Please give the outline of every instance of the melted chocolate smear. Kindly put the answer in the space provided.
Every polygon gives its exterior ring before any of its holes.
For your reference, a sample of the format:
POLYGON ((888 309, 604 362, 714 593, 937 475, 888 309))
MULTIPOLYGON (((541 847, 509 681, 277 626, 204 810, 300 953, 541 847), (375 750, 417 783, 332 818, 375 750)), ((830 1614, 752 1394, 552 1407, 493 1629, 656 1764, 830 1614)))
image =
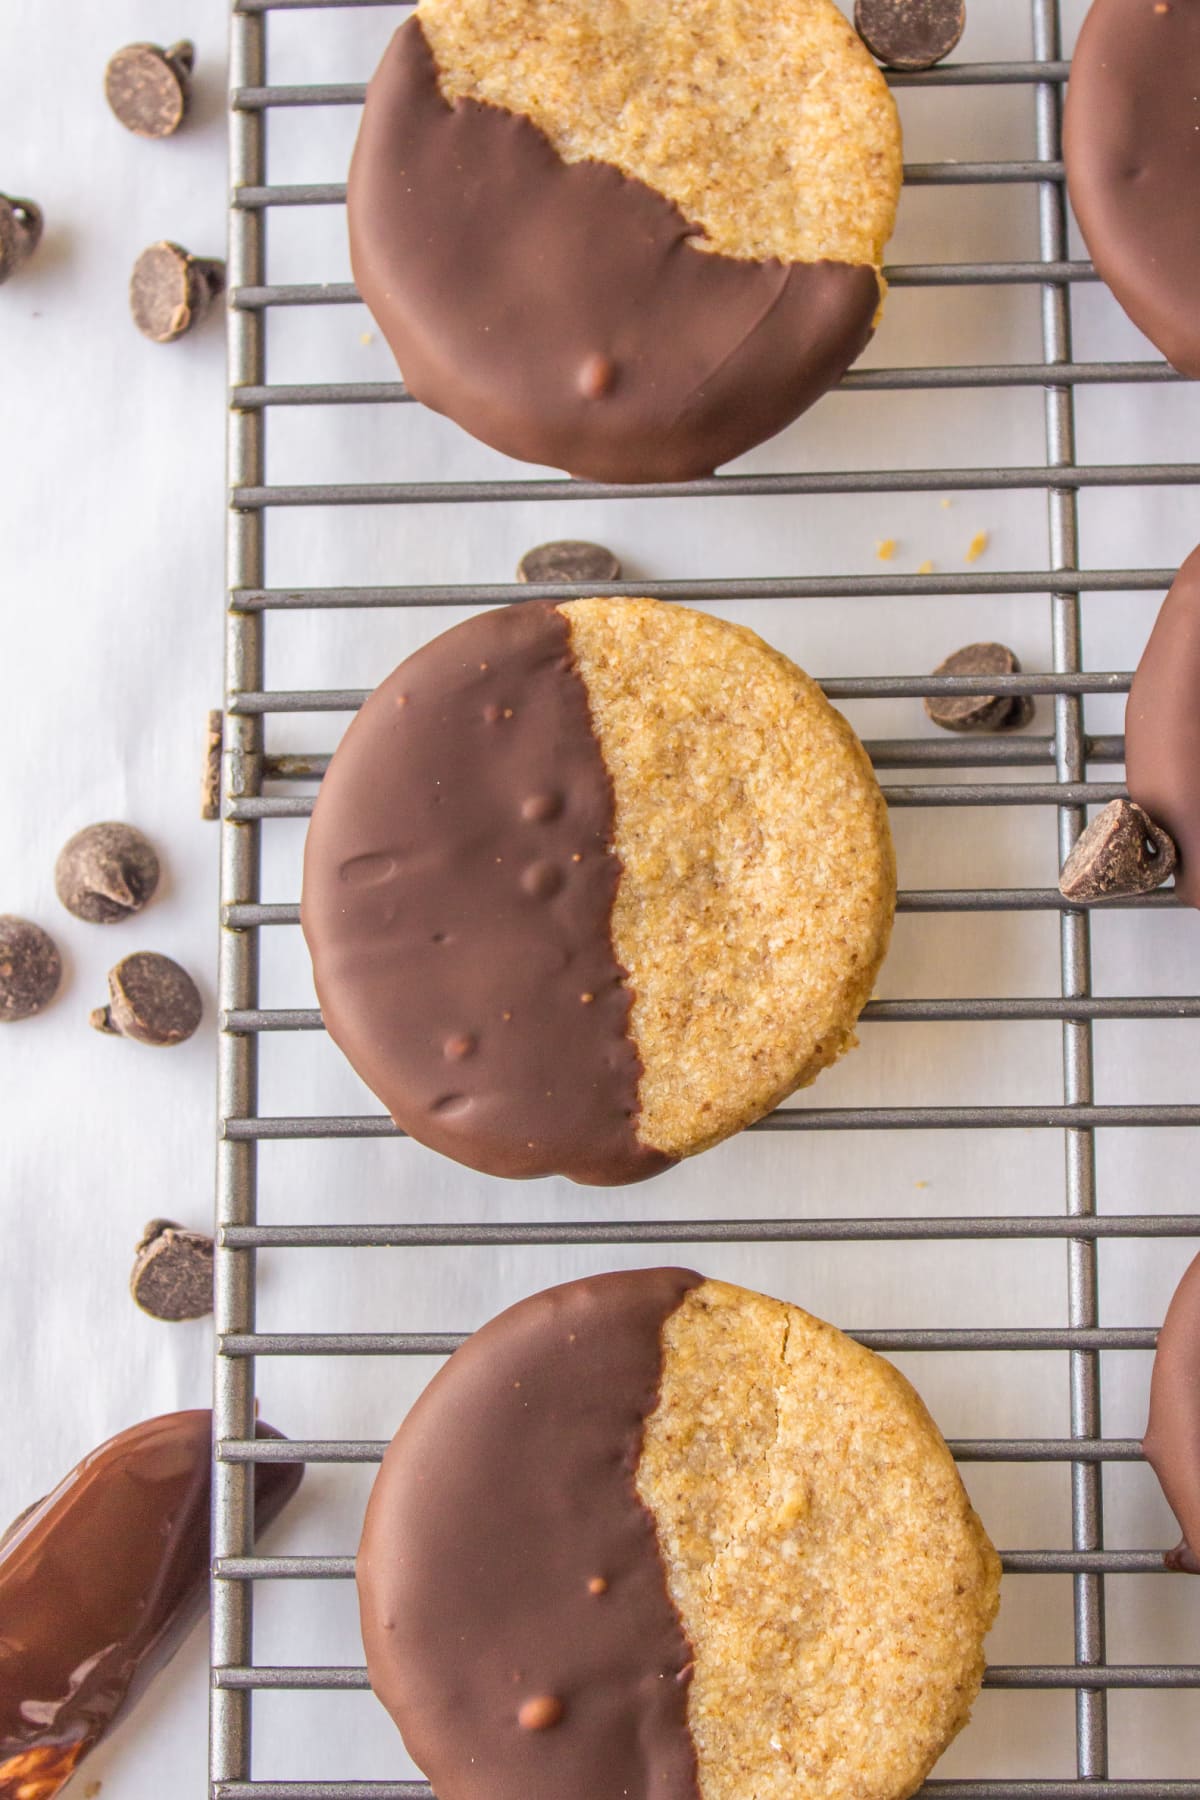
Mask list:
POLYGON ((655 189, 600 161, 565 163, 528 117, 466 99, 447 104, 418 18, 398 29, 370 86, 349 179, 348 209, 352 264, 359 290, 388 340, 414 396, 506 454, 604 482, 676 481, 701 476, 782 429, 838 381, 871 337, 881 289, 874 268, 840 263, 789 264, 736 259, 700 251, 687 241, 701 232, 655 189))
POLYGON ((1064 145, 1070 197, 1095 266, 1129 316, 1178 370, 1200 376, 1200 32, 1200 4, 1193 0, 1095 0, 1082 28, 1072 64, 1065 115, 1064 145))
POLYGON ((1174 1296, 1159 1336, 1151 1384, 1150 1417, 1143 1449, 1183 1532, 1183 1543, 1164 1558, 1170 1568, 1200 1575, 1200 1256, 1191 1263, 1174 1296))
POLYGON ((410 1136, 474 1168, 515 1179, 561 1173, 591 1185, 640 1180, 669 1166, 669 1159, 640 1143, 635 1132, 641 1062, 628 1032, 632 996, 612 948, 610 921, 621 865, 611 850, 614 800, 562 614, 545 602, 528 602, 477 616, 434 640, 400 666, 363 707, 330 765, 314 811, 305 852, 302 919, 326 1027, 354 1066, 410 1136))
MULTIPOLYGON (((207 1603, 210 1560, 210 1504, 211 1412, 188 1411, 155 1418, 118 1435, 85 1458, 50 1495, 22 1517, 0 1551, 0 1800, 48 1800, 180 1645, 207 1603)), ((302 1465, 261 1465, 255 1471, 256 1524, 261 1530, 276 1516, 301 1483, 302 1465)), ((280 1434, 260 1424, 257 1435, 276 1439, 280 1434)))
POLYGON ((636 1495, 635 1480, 645 1420, 658 1401, 663 1324, 701 1277, 680 1268, 606 1274, 536 1294, 488 1323, 448 1360, 405 1420, 384 1459, 367 1512, 357 1571, 364 1642, 372 1684, 441 1800, 698 1800, 696 1757, 686 1720, 692 1650, 669 1596, 652 1516, 636 1495))
MULTIPOLYGON (((1126 710, 1126 760, 1129 791, 1133 800, 1174 838, 1178 856, 1174 890, 1187 905, 1200 906, 1200 548, 1187 559, 1164 601, 1132 683, 1126 710)), ((1200 127, 1200 101, 1196 108, 1200 127)))

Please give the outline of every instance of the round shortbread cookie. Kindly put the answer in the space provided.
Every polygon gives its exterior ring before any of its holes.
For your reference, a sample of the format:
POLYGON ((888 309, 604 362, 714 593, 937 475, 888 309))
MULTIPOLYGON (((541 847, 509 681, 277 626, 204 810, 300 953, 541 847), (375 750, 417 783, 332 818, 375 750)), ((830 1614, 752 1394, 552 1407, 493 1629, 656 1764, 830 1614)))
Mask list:
POLYGON ((706 473, 779 430, 835 383, 868 341, 883 299, 880 263, 894 223, 903 167, 898 117, 882 74, 832 0, 653 0, 632 9, 622 0, 422 0, 416 15, 399 28, 370 87, 349 180, 350 253, 360 291, 386 334, 413 394, 505 453, 605 481, 679 480, 706 473))
POLYGON ((967 1718, 983 1677, 983 1639, 998 1610, 1000 1566, 942 1438, 915 1391, 891 1365, 798 1308, 674 1268, 601 1275, 533 1296, 495 1318, 454 1354, 412 1410, 388 1449, 368 1507, 356 1572, 370 1682, 442 1800, 591 1800, 599 1792, 640 1800, 901 1800, 915 1791, 967 1718))
POLYGON ((687 608, 641 599, 592 598, 556 606, 535 601, 475 616, 411 656, 368 700, 333 758, 315 808, 306 849, 301 915, 326 1027, 406 1132, 474 1167, 515 1178, 561 1173, 591 1184, 636 1180, 723 1139, 767 1113, 848 1049, 890 937, 896 878, 885 804, 862 746, 813 681, 749 630, 687 608))

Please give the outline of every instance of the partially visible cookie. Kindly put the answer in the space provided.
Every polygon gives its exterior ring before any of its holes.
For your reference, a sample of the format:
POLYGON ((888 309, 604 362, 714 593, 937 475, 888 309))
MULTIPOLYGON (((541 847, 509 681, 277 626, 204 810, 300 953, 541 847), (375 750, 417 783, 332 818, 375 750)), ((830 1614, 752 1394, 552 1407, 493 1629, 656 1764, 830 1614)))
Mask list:
POLYGON ((370 86, 349 180, 351 260, 359 290, 390 342, 412 394, 505 453, 603 481, 673 481, 707 473, 782 428, 834 384, 867 343, 882 304, 882 253, 893 228, 902 172, 900 132, 894 105, 879 69, 831 0, 648 0, 634 9, 622 0, 422 0, 417 14, 398 29, 370 86))
POLYGON ((1185 904, 1200 907, 1200 552, 1197 548, 1184 563, 1163 602, 1135 673, 1126 707, 1125 728, 1127 775, 1130 795, 1155 824, 1173 838, 1177 855, 1174 891, 1185 904))
POLYGON ((1200 139, 1197 130, 1197 94, 1200 77, 1200 7, 1195 0, 1092 0, 1072 61, 1064 121, 1064 152, 1070 198, 1095 268, 1133 321, 1177 369, 1194 377, 1200 373, 1200 139))
POLYGON ((370 1681, 441 1800, 592 1800, 600 1767, 607 1791, 634 1800, 900 1800, 913 1793, 967 1719, 983 1675, 983 1639, 997 1612, 1000 1566, 937 1429, 915 1392, 893 1367, 798 1308, 675 1268, 602 1275, 533 1296, 493 1320, 454 1354, 407 1417, 387 1453, 368 1508, 356 1571, 370 1681))
POLYGON ((890 934, 896 877, 885 804, 862 746, 809 677, 747 629, 683 607, 642 599, 594 598, 557 606, 534 601, 476 616, 411 656, 366 702, 324 777, 306 845, 301 915, 325 1022, 333 1037, 406 1132, 474 1167, 515 1178, 558 1172, 592 1184, 636 1180, 721 1140, 766 1113, 855 1044, 854 1024, 869 995, 890 934))
POLYGON ((1166 1565, 1175 1571, 1200 1575, 1200 1387, 1197 1382, 1197 1370, 1200 1365, 1200 1256, 1188 1266, 1172 1299, 1158 1339, 1151 1383, 1150 1415, 1143 1447, 1182 1531, 1182 1542, 1165 1556, 1166 1565))

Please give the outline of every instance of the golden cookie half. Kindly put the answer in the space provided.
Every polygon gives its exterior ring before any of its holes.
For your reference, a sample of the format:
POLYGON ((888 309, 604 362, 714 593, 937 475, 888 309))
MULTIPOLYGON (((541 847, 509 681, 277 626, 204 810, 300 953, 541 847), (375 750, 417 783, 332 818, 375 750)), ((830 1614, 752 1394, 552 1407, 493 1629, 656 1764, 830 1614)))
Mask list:
POLYGON ((639 1179, 721 1140, 767 1113, 848 1049, 890 937, 896 878, 885 804, 861 743, 807 675, 747 629, 686 608, 643 599, 596 598, 555 605, 536 600, 478 615, 426 645, 388 677, 354 720, 323 781, 306 844, 301 915, 327 1029, 405 1132, 473 1167, 512 1178, 559 1173, 600 1185, 639 1179))
POLYGON ((882 305, 882 253, 893 228, 903 167, 896 110, 880 70, 831 0, 641 0, 424 0, 394 37, 371 84, 351 169, 348 200, 352 265, 360 291, 392 346, 412 394, 505 453, 603 481, 673 481, 707 473, 782 428, 834 384, 867 343, 882 305))
POLYGON ((675 1268, 598 1276, 536 1295, 498 1316, 454 1354, 407 1417, 387 1452, 368 1507, 356 1574, 370 1681, 441 1800, 863 1800, 905 1800, 967 1720, 983 1676, 983 1640, 998 1610, 1000 1566, 942 1438, 917 1394, 893 1367, 801 1309, 675 1268))

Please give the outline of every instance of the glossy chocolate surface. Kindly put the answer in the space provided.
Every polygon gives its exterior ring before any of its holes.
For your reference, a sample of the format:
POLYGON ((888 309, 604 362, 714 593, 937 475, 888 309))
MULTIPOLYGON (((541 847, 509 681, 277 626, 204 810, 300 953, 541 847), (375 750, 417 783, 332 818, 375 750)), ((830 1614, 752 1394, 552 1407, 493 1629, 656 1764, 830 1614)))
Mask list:
POLYGON ((663 1324, 700 1277, 682 1269, 655 1269, 603 1275, 536 1294, 489 1322, 453 1355, 412 1409, 385 1456, 367 1512, 357 1571, 365 1649, 372 1685, 442 1800, 698 1800, 695 1752, 686 1721, 691 1648, 669 1596, 653 1520, 633 1485, 645 1420, 657 1402, 663 1324))
POLYGON ((1149 1426, 1143 1447, 1183 1533, 1183 1542, 1165 1558, 1173 1569, 1200 1575, 1200 1256, 1187 1269, 1173 1298, 1159 1337, 1152 1378, 1149 1426))
POLYGON ((561 1172, 583 1183, 612 1184, 641 1179, 666 1167, 668 1159, 639 1143, 636 1130, 640 1061, 628 1031, 632 996, 613 952, 610 920, 621 864, 612 852, 613 794, 570 649, 567 619, 548 603, 532 601, 479 615, 430 642, 398 668, 368 700, 346 734, 322 783, 306 845, 301 915, 326 1028, 403 1129, 426 1144, 484 1172, 520 1179, 561 1172))
POLYGON ((1064 123, 1064 150, 1071 201, 1095 266, 1131 318, 1176 368, 1192 376, 1200 374, 1200 43, 1200 0, 1094 0, 1080 33, 1071 68, 1064 123))
POLYGON ((600 161, 563 162, 528 117, 468 100, 446 103, 420 22, 413 17, 398 29, 370 86, 349 180, 348 209, 352 264, 359 290, 391 345, 412 394, 506 454, 607 482, 677 481, 705 474, 783 428, 832 386, 868 342, 882 294, 874 268, 830 262, 803 264, 741 260, 695 250, 696 228, 659 192, 600 161))
MULTIPOLYGON (((24 1513, 0 1548, 0 1800, 47 1800, 178 1648, 207 1603, 210 1560, 211 1412, 200 1410, 164 1415, 124 1431, 88 1455, 49 1496, 24 1513)), ((301 1482, 302 1466, 279 1464, 256 1468, 256 1523, 261 1530, 276 1516, 301 1482)), ((260 1425, 259 1436, 280 1435, 260 1425)))

